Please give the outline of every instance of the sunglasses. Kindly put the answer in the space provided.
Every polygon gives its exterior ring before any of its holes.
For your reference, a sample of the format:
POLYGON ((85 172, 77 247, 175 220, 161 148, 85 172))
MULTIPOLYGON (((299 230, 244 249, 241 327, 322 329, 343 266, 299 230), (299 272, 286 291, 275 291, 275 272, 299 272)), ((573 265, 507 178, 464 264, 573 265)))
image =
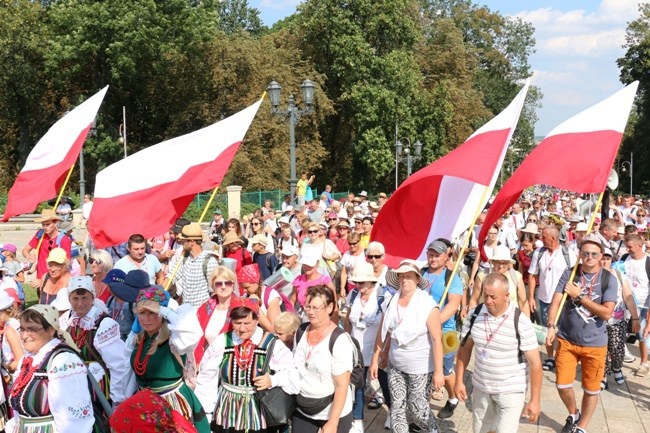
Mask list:
POLYGON ((234 282, 232 281, 214 281, 213 286, 216 287, 225 287, 229 288, 234 286, 234 282))
POLYGON ((337 221, 337 219, 335 218, 331 219, 326 220, 329 222, 337 221))
POLYGON ((101 261, 97 259, 93 258, 90 258, 89 261, 90 264, 95 264, 95 263, 99 265, 101 265, 101 261))
POLYGON ((489 235, 496 235, 499 233, 497 232, 488 232, 489 235))
POLYGON ((358 245, 359 242, 355 242, 353 243, 349 243, 349 246, 354 246, 358 245))
POLYGON ((367 255, 366 257, 369 259, 379 259, 383 257, 383 255, 367 255))
POLYGON ((315 234, 319 232, 319 230, 308 230, 308 233, 311 234, 315 234))
POLYGON ((251 224, 254 226, 260 226, 261 224, 262 223, 254 222, 251 224))

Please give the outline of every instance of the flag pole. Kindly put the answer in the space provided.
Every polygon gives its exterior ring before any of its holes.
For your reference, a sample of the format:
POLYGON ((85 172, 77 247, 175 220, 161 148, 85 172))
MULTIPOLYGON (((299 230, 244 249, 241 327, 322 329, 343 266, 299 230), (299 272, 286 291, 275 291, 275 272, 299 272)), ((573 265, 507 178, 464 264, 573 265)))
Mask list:
POLYGON ((461 248, 457 259, 455 262, 453 270, 438 304, 442 305, 445 300, 452 283, 453 277, 457 274, 459 265, 461 262, 468 245, 471 234, 475 226, 477 219, 481 212, 484 205, 480 205, 486 202, 487 195, 491 189, 489 185, 485 187, 484 191, 480 200, 471 224, 467 231, 467 235, 463 239, 461 248))
MULTIPOLYGON (((210 207, 213 200, 220 186, 216 186, 213 191, 199 219, 198 223, 201 224, 205 217, 207 212, 210 207)), ((176 264, 174 268, 170 277, 168 278, 164 288, 165 291, 168 291, 181 264, 184 260, 179 259, 176 264)))
MULTIPOLYGON (((596 212, 601 206, 604 195, 605 189, 600 194, 594 210, 592 213, 587 230, 587 234, 590 234, 596 217, 596 212)), ((555 318, 554 319, 554 325, 557 325, 563 308, 565 304, 567 298, 567 294, 568 293, 564 292, 555 318)), ((580 261, 578 257, 572 271, 572 272, 568 281, 571 282, 575 277, 580 261)))
MULTIPOLYGON (((69 170, 64 182, 60 190, 54 205, 54 208, 55 212, 61 200, 63 193, 65 190, 75 165, 73 163, 69 170)), ((38 261, 38 254, 43 241, 44 236, 40 236, 37 246, 35 250, 36 251, 37 263, 38 261)))

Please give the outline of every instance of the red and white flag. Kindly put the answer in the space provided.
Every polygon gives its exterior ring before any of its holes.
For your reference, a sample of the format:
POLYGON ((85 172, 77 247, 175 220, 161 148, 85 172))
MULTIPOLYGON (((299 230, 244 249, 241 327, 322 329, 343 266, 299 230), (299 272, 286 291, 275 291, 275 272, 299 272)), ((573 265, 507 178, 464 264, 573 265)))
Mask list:
POLYGON ((212 189, 220 183, 227 171, 263 99, 253 105, 219 122, 191 133, 165 141, 142 150, 108 167, 97 174, 93 209, 89 221, 89 232, 95 244, 100 248, 122 243, 136 232, 148 238, 167 232, 177 218, 182 215, 197 193, 212 189))
POLYGON ((503 186, 490 207, 479 236, 479 243, 482 256, 485 260, 483 245, 488 230, 517 200, 525 189, 533 185, 544 184, 579 193, 599 193, 604 190, 625 129, 638 86, 638 82, 634 82, 613 95, 562 123, 554 129, 537 145, 503 186))
POLYGON ((9 192, 7 204, 3 217, 4 223, 13 216, 34 211, 39 203, 57 196, 68 172, 77 159, 105 95, 108 90, 107 86, 67 114, 52 126, 31 151, 24 166, 9 192))
POLYGON ((509 143, 523 107, 529 84, 528 80, 508 107, 469 137, 467 141, 445 156, 412 175, 401 185, 384 205, 374 225, 371 235, 371 240, 381 242, 385 247, 387 264, 395 268, 404 258, 426 260, 427 245, 437 238, 455 239, 470 227, 477 212, 487 201, 496 181, 509 143))

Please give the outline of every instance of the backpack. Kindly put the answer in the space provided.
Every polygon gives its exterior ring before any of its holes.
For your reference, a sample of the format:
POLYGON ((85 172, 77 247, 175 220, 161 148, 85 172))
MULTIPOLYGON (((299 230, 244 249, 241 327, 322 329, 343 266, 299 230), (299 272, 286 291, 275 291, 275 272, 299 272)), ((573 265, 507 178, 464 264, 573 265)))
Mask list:
MULTIPOLYGON (((646 254, 645 268, 648 279, 650 282, 650 256, 647 256, 646 254)), ((622 255, 620 261, 624 263, 629 256, 629 253, 626 253, 622 255)))
MULTIPOLYGON (((333 353, 333 348, 337 338, 341 335, 346 334, 351 340, 356 350, 353 357, 353 368, 350 380, 351 385, 358 389, 364 389, 365 385, 365 370, 362 352, 358 340, 342 329, 337 326, 330 336, 328 347, 331 354, 333 353)), ((295 343, 294 348, 299 343, 309 324, 309 321, 300 325, 295 334, 295 343)))
MULTIPOLYGON (((379 289, 382 291, 378 293, 377 297, 377 301, 378 305, 377 314, 382 314, 382 305, 385 299, 386 292, 390 292, 387 286, 381 285, 379 289)), ((353 304, 360 291, 356 287, 350 291, 350 305, 353 304)), ((392 297, 389 301, 389 306, 392 299, 392 297)))
MULTIPOLYGON (((280 303, 280 310, 283 312, 295 312, 295 308, 291 301, 287 296, 280 292, 276 290, 280 297, 281 302, 280 303)), ((266 286, 264 289, 263 300, 264 306, 268 309, 270 294, 273 288, 266 286)))
MULTIPOLYGON (((521 342, 520 338, 519 327, 519 322, 521 311, 518 307, 515 307, 514 322, 514 327, 517 341, 518 353, 518 363, 524 363, 524 355, 520 347, 521 342)), ((471 331, 476 319, 478 316, 484 304, 481 303, 477 305, 469 319, 469 328, 467 334, 463 337, 459 346, 463 347, 471 334, 471 331)))
MULTIPOLYGON (((64 233, 59 231, 59 232, 56 238, 56 248, 61 247, 61 242, 64 236, 68 236, 64 233)), ((36 240, 40 240, 44 233, 44 229, 39 229, 36 234, 36 240)))
MULTIPOLYGON (((564 258, 567 265, 567 268, 571 267, 570 260, 569 251, 568 247, 563 245, 561 248, 562 254, 564 258)), ((539 264, 543 255, 543 253, 547 251, 548 249, 547 247, 543 246, 539 249, 537 267, 539 274, 539 264)))

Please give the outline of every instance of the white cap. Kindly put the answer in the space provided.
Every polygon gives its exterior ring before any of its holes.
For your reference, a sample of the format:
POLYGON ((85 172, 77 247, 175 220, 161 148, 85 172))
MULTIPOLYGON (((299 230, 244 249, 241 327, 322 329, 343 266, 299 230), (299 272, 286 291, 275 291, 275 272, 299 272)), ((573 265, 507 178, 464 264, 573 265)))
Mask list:
POLYGON ((297 247, 293 245, 289 244, 284 244, 281 250, 281 254, 287 256, 297 256, 299 255, 299 251, 297 247))

